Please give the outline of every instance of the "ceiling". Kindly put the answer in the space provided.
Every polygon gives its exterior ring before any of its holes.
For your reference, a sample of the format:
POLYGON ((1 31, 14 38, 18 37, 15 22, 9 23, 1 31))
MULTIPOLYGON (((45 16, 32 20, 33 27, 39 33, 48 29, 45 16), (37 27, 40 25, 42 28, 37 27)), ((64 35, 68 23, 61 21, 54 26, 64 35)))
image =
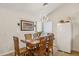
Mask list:
POLYGON ((1 7, 9 9, 15 11, 25 13, 32 16, 35 15, 46 15, 51 12, 52 12, 57 8, 58 8, 62 5, 64 4, 62 3, 48 3, 48 5, 43 6, 43 3, 1 3, 0 6, 1 7))

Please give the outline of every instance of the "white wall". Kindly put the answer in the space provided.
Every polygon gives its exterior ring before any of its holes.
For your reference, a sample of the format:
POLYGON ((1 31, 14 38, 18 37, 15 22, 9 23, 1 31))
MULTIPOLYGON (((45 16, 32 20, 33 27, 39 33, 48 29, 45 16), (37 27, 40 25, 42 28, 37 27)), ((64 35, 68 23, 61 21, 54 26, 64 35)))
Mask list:
MULTIPOLYGON (((37 20, 32 17, 29 17, 31 16, 26 14, 28 13, 21 13, 7 9, 3 8, 0 7, 0 55, 3 53, 13 50, 13 39, 12 39, 14 35, 19 37, 20 39, 24 39, 24 35, 22 34, 27 33, 28 33, 30 32, 24 31, 20 31, 20 27, 16 24, 19 22, 21 21, 19 21, 21 17, 26 19, 34 21, 35 20, 37 20)), ((65 16, 71 16, 72 17, 73 27, 73 48, 72 46, 73 50, 79 51, 79 4, 69 4, 67 5, 63 5, 61 8, 57 9, 53 12, 48 15, 49 19, 49 20, 53 22, 53 31, 56 36, 56 31, 57 27, 55 26, 57 26, 57 22, 62 19, 64 19, 65 16)), ((31 32, 30 33, 31 33, 35 32, 33 31, 31 32)), ((24 45, 23 43, 21 46, 24 45)))
POLYGON ((53 12, 52 12, 48 15, 49 19, 53 21, 53 32, 55 35, 56 37, 57 24, 59 20, 65 19, 65 17, 70 16, 72 18, 73 32, 73 37, 72 50, 74 50, 79 51, 79 4, 65 4, 67 5, 63 5, 61 8, 57 9, 53 12))
MULTIPOLYGON (((21 39, 24 39, 24 33, 30 33, 26 31, 20 31, 20 26, 17 25, 17 23, 19 23, 21 19, 20 20, 21 17, 29 20, 33 21, 33 18, 28 15, 26 14, 28 13, 23 14, 25 13, 19 13, 15 11, 13 11, 3 8, 0 7, 0 55, 12 50, 13 50, 14 45, 13 44, 13 36, 17 36, 21 39)), ((21 44, 21 47, 25 45, 23 44, 21 44)), ((35 32, 33 31, 29 32, 31 33, 35 32)))

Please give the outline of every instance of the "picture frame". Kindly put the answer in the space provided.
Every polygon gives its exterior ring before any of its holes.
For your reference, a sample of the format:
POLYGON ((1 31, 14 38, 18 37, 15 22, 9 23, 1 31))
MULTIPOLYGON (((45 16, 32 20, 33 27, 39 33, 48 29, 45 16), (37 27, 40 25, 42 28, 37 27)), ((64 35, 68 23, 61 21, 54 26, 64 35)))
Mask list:
POLYGON ((34 22, 31 21, 21 20, 21 31, 34 31, 34 22))

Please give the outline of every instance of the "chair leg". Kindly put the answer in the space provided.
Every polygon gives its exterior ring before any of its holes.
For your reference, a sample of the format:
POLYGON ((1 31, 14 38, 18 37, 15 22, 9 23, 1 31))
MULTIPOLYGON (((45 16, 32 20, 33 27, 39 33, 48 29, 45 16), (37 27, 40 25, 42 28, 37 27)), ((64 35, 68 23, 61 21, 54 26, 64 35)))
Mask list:
POLYGON ((52 57, 53 55, 53 50, 52 52, 52 57))
POLYGON ((16 56, 16 53, 13 54, 16 56))

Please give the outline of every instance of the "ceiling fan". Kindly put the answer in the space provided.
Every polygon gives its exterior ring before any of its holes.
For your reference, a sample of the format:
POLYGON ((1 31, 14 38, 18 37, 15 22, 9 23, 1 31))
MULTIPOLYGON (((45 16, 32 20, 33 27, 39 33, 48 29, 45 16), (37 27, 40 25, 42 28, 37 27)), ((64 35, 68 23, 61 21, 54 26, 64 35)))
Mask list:
POLYGON ((43 3, 43 7, 44 6, 48 5, 48 3, 43 3))

